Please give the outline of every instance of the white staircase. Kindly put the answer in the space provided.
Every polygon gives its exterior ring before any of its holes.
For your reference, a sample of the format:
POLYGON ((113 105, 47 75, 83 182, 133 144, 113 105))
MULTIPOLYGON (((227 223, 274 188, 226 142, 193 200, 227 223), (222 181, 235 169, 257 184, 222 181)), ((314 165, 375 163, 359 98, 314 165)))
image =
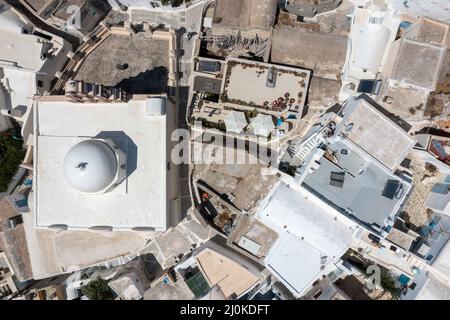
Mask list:
POLYGON ((300 160, 303 162, 309 153, 315 149, 322 142, 321 135, 318 133, 299 143, 295 144, 290 144, 288 147, 287 151, 294 159, 294 157, 300 160))

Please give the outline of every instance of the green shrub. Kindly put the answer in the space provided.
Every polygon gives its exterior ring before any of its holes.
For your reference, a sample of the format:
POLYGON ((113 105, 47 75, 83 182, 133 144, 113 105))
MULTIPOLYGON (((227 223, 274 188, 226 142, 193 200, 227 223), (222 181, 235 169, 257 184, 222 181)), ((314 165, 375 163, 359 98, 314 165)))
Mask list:
POLYGON ((184 3, 185 2, 189 4, 190 1, 188 0, 187 1, 183 0, 161 0, 161 4, 164 5, 169 5, 169 4, 173 7, 177 7, 184 3))
POLYGON ((9 183, 15 174, 24 157, 25 153, 22 147, 22 141, 16 140, 12 137, 12 133, 9 131, 0 134, 0 192, 6 192, 9 183))
POLYGON ((90 282, 86 286, 82 288, 82 292, 91 300, 105 300, 112 299, 112 294, 106 280, 103 279, 99 276, 97 279, 90 282))
POLYGON ((397 282, 392 276, 386 269, 382 268, 381 271, 381 287, 387 291, 389 291, 392 295, 394 299, 399 299, 401 292, 402 289, 397 282))

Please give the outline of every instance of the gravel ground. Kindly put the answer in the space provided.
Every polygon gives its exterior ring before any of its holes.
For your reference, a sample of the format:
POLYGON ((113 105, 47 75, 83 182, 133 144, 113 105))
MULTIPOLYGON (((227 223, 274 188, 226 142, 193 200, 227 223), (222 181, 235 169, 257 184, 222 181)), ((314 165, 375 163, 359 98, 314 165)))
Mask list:
POLYGON ((427 171, 423 162, 413 156, 408 156, 411 161, 410 170, 412 171, 414 188, 409 198, 406 203, 404 211, 407 211, 411 223, 418 227, 419 227, 427 223, 428 216, 426 207, 424 205, 433 185, 439 180, 439 173, 431 173, 427 171))

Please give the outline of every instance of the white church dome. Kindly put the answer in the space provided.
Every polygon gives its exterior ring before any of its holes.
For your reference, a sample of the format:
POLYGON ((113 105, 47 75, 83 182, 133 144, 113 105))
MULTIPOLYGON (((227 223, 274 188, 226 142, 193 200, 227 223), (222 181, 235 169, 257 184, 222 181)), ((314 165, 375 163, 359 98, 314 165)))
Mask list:
POLYGON ((86 140, 77 144, 70 149, 65 158, 63 167, 65 177, 68 183, 81 192, 92 193, 100 192, 110 185, 115 180, 118 168, 117 158, 115 153, 109 145, 104 142, 97 140, 86 140))

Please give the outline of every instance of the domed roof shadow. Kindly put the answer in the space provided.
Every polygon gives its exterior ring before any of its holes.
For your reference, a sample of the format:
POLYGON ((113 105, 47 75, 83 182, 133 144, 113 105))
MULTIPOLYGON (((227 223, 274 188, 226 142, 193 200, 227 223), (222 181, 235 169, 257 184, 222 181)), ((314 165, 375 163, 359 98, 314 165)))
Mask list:
POLYGON ((136 170, 137 166, 137 158, 138 150, 137 146, 129 136, 122 131, 102 131, 93 138, 98 139, 109 139, 113 141, 117 146, 120 150, 126 154, 127 164, 127 169, 126 174, 127 178, 136 170))

